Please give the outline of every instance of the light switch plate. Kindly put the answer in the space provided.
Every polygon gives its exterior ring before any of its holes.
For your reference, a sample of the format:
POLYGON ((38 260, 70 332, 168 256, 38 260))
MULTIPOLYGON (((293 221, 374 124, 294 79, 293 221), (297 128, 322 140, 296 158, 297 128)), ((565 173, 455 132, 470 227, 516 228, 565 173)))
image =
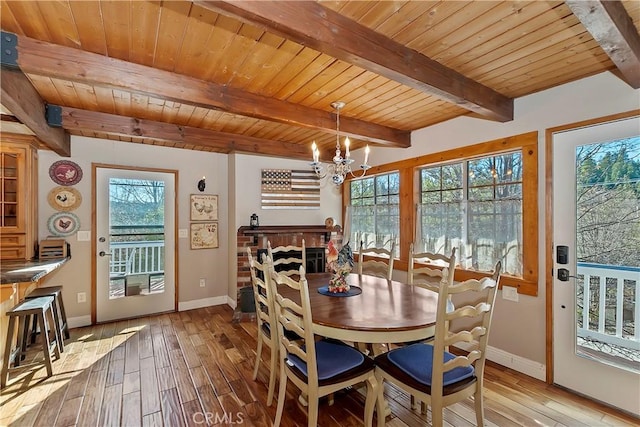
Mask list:
POLYGON ((517 302, 519 301, 519 296, 516 287, 503 286, 502 289, 502 297, 503 299, 512 301, 517 302))
POLYGON ((178 237, 181 238, 187 238, 188 236, 188 230, 186 229, 179 229, 178 232, 178 237))
POLYGON ((91 239, 91 235, 90 231, 85 231, 78 231, 77 234, 77 240, 80 241, 90 241, 91 239))

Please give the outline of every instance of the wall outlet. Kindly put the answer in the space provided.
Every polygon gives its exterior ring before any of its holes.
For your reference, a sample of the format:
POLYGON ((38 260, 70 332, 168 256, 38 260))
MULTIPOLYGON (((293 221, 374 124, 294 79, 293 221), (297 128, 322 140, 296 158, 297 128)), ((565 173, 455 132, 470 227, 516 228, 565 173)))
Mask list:
POLYGON ((178 232, 178 237, 181 238, 187 238, 188 236, 188 230, 186 229, 179 229, 178 232))
POLYGON ((502 289, 502 298, 506 300, 517 302, 519 301, 519 297, 518 292, 516 287, 503 286, 502 289))
POLYGON ((86 301, 86 293, 84 292, 79 292, 81 293, 77 293, 77 302, 80 303, 85 303, 86 301))
POLYGON ((205 287, 206 283, 206 280, 203 278, 202 277, 199 281, 200 288, 201 287, 205 287))
POLYGON ((82 231, 78 231, 77 234, 77 240, 80 241, 90 241, 91 239, 91 232, 86 230, 82 231))

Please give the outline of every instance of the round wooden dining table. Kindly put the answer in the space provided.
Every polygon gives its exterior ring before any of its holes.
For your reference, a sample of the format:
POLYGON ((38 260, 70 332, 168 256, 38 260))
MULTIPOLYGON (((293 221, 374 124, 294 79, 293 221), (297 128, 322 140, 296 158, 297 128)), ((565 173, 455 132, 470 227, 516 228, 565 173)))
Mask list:
MULTIPOLYGON (((362 289, 361 294, 350 296, 329 296, 319 293, 317 289, 328 285, 331 273, 311 273, 307 277, 314 332, 321 336, 347 341, 371 343, 399 343, 426 339, 434 335, 438 297, 437 293, 420 287, 367 275, 350 274, 347 279, 350 286, 356 286, 362 289)), ((281 289, 283 296, 299 301, 298 293, 291 289, 281 289)))

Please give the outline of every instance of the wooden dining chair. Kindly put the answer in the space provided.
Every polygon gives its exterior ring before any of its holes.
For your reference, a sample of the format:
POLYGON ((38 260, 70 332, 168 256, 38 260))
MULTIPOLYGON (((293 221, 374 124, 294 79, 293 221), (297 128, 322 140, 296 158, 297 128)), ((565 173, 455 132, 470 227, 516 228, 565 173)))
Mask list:
POLYGON ((278 344, 275 315, 271 293, 269 269, 270 259, 264 253, 262 263, 252 257, 251 248, 247 247, 247 251, 249 262, 256 311, 257 329, 257 342, 256 359, 253 374, 253 380, 256 380, 261 359, 262 349, 264 345, 270 349, 269 377, 267 401, 267 405, 271 406, 275 390, 275 382, 277 373, 278 355, 278 344))
MULTIPOLYGON (((443 408, 473 396, 475 407, 477 426, 484 426, 483 379, 487 344, 502 264, 498 261, 492 276, 480 279, 472 279, 452 284, 444 283, 439 293, 434 342, 430 343, 418 343, 392 350, 375 357, 376 376, 380 384, 378 406, 379 411, 383 397, 384 381, 390 382, 400 388, 431 406, 432 426, 443 426, 443 408), (448 295, 456 295, 456 300, 462 300, 466 304, 451 311, 447 310, 448 295), (446 350, 457 345, 455 354, 446 350), (455 330, 450 329, 453 323, 455 330)), ((384 426, 384 420, 379 418, 378 427, 384 426)))
POLYGON ((362 240, 360 240, 359 249, 358 274, 364 274, 384 278, 388 280, 392 279, 394 259, 395 249, 395 238, 392 237, 390 250, 382 248, 376 247, 365 248, 362 240), (366 259, 366 257, 372 257, 370 256, 377 257, 374 259, 366 259))
POLYGON ((410 256, 407 274, 408 284, 419 286, 437 292, 441 289, 443 278, 449 285, 453 283, 455 270, 456 254, 456 248, 453 248, 450 256, 428 252, 415 252, 415 247, 413 242, 410 246, 410 256), (442 273, 447 273, 446 278, 442 273))
POLYGON ((366 381, 367 386, 364 419, 365 426, 371 426, 373 421, 373 413, 378 395, 378 384, 376 380, 373 360, 354 348, 339 341, 326 339, 316 340, 312 328, 312 320, 308 286, 304 268, 300 267, 298 274, 301 279, 297 280, 277 272, 272 267, 270 285, 273 292, 279 340, 280 370, 278 403, 274 426, 279 427, 283 413, 287 384, 289 380, 308 398, 308 427, 317 427, 319 398, 366 381), (278 289, 293 288, 299 296, 299 302, 283 296, 278 289), (303 338, 302 340, 290 340, 287 335, 287 331, 303 338))
MULTIPOLYGON (((410 249, 410 256, 407 274, 408 284, 428 289, 438 293, 444 280, 449 286, 453 283, 455 270, 456 255, 456 248, 453 248, 450 256, 428 252, 415 252, 415 244, 411 242, 410 249)), ((411 408, 415 410, 416 406, 415 396, 411 395, 411 408)), ((448 302, 448 310, 453 311, 454 307, 449 295, 448 302)), ((421 411, 426 414, 427 410, 424 401, 421 406, 421 411)), ((430 337, 422 341, 431 341, 434 337, 430 337)), ((406 343, 413 344, 416 342, 406 343)))
POLYGON ((288 276, 296 275, 300 266, 304 267, 306 270, 306 252, 304 238, 300 246, 289 245, 285 246, 277 246, 272 248, 270 240, 267 243, 269 256, 275 270, 288 276))

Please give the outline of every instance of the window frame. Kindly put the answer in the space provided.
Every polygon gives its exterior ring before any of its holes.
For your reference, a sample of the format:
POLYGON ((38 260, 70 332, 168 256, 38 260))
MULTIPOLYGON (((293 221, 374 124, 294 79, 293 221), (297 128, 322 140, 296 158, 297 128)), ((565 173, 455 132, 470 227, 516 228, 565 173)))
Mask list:
MULTIPOLYGON (((522 278, 502 274, 500 286, 517 287, 518 293, 533 296, 538 296, 539 252, 538 158, 538 131, 526 133, 456 148, 372 167, 367 174, 376 175, 398 170, 400 176, 400 212, 399 216, 400 234, 398 238, 400 254, 393 267, 407 271, 409 255, 409 247, 415 236, 416 212, 415 207, 419 200, 419 169, 423 167, 486 156, 517 150, 521 150, 523 163, 522 182, 523 201, 522 199, 523 267, 522 278)), ((490 274, 466 270, 456 269, 455 280, 486 277, 490 274)), ((343 212, 350 203, 350 191, 343 191, 343 212)), ((344 183, 348 185, 353 178, 349 177, 344 183)))

